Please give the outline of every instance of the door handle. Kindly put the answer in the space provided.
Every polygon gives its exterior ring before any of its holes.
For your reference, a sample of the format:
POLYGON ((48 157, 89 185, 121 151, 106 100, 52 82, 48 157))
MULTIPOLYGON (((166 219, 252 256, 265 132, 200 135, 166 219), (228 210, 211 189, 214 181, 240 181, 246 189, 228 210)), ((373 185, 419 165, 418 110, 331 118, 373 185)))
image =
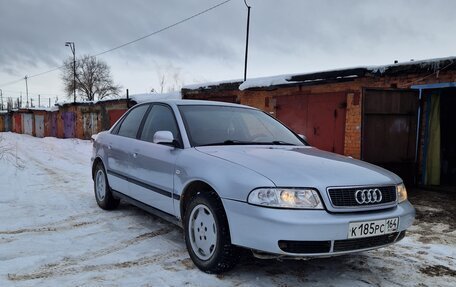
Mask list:
POLYGON ((108 147, 109 151, 110 150, 112 149, 112 145, 109 144, 108 147))
POLYGON ((134 153, 132 154, 133 158, 137 158, 138 153, 137 155, 137 153, 134 153))

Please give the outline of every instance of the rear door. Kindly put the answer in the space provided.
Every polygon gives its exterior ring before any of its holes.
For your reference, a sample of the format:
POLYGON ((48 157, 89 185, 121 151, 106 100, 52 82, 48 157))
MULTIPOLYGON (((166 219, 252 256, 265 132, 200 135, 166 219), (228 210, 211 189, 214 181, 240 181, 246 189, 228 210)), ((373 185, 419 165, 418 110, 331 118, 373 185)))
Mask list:
POLYGON ((401 176, 404 181, 408 183, 413 183, 415 170, 415 159, 417 132, 417 116, 419 104, 418 92, 414 90, 404 89, 364 89, 363 106, 362 137, 362 159, 390 170, 401 176))
POLYGON ((153 136, 158 131, 170 131, 173 135, 175 140, 181 143, 179 130, 172 110, 169 106, 162 104, 154 104, 150 110, 144 122, 138 143, 133 147, 134 156, 132 160, 132 179, 130 185, 130 189, 133 197, 141 202, 170 214, 174 214, 173 199, 177 198, 174 194, 173 178, 175 173, 175 163, 182 149, 171 146, 153 143, 153 136))
POLYGON ((107 157, 107 167, 108 180, 111 188, 118 192, 122 193, 131 197, 132 195, 129 189, 129 178, 133 176, 132 166, 133 152, 134 145, 138 142, 137 137, 140 125, 150 105, 141 105, 134 108, 130 111, 119 125, 119 127, 113 130, 112 134, 107 135, 105 145, 107 157))

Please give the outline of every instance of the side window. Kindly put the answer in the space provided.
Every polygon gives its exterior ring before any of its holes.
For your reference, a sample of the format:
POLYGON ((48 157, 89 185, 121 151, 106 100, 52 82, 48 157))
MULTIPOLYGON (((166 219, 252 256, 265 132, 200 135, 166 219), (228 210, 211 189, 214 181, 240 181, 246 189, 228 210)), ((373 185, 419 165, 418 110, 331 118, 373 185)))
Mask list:
POLYGON ((161 105, 154 105, 148 115, 145 121, 144 126, 140 138, 142 140, 150 142, 153 142, 153 138, 154 134, 158 131, 170 131, 173 135, 175 139, 179 139, 179 132, 177 124, 174 117, 173 111, 169 107, 161 105))
POLYGON ((126 117, 122 122, 118 131, 118 135, 131 138, 136 138, 137 133, 142 120, 144 116, 144 115, 149 107, 149 105, 142 105, 130 111, 126 117))

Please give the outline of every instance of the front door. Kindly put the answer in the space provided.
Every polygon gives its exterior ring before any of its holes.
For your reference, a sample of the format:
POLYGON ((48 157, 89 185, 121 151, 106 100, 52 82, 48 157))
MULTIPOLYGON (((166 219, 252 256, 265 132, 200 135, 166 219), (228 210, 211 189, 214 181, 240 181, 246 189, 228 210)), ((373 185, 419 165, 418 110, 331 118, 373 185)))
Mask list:
POLYGON ((151 109, 146 119, 138 142, 134 147, 134 157, 132 160, 132 178, 130 189, 135 198, 153 207, 174 215, 173 200, 175 198, 173 182, 175 171, 175 163, 181 149, 162 144, 153 143, 153 136, 158 131, 170 131, 176 140, 180 139, 178 128, 173 112, 169 106, 159 104, 155 104, 151 109))

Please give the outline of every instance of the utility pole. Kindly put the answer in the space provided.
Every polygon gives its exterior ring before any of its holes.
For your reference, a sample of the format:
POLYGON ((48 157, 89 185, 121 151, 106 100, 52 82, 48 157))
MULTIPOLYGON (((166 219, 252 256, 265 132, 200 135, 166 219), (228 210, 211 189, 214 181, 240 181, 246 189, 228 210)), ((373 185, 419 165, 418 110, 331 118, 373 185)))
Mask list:
POLYGON ((0 96, 1 106, 1 110, 3 110, 3 93, 1 88, 0 91, 0 96))
POLYGON ((27 75, 23 78, 25 79, 26 87, 26 108, 30 107, 29 106, 28 95, 28 80, 27 82, 28 77, 27 75))
POLYGON ((251 6, 248 5, 246 1, 247 0, 244 0, 244 2, 248 10, 247 21, 246 38, 245 58, 244 75, 244 81, 246 81, 247 75, 247 70, 248 52, 249 34, 249 28, 250 16, 250 12, 251 6))
POLYGON ((38 96, 38 109, 40 106, 40 93, 38 96))
POLYGON ((75 46, 74 42, 66 42, 65 45, 66 46, 70 47, 71 50, 73 55, 73 79, 74 97, 74 104, 76 101, 76 67, 75 50, 75 46))

